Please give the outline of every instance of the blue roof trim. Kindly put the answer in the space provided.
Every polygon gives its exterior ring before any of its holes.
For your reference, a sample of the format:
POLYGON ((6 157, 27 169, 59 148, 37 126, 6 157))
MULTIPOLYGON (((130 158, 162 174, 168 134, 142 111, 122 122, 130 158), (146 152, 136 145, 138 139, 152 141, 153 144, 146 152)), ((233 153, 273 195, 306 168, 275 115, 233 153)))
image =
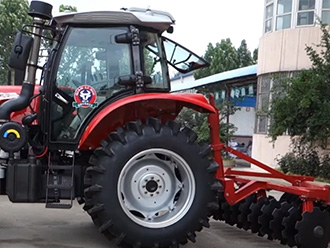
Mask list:
POLYGON ((180 87, 172 87, 172 91, 177 91, 189 89, 205 85, 223 81, 252 75, 257 74, 257 65, 252 65, 245 67, 241 68, 216 74, 200 79, 193 81, 195 82, 190 82, 189 84, 177 85, 180 87))
POLYGON ((235 100, 231 99, 232 102, 234 102, 234 105, 238 107, 256 107, 256 97, 247 96, 245 97, 241 98, 243 99, 235 100))

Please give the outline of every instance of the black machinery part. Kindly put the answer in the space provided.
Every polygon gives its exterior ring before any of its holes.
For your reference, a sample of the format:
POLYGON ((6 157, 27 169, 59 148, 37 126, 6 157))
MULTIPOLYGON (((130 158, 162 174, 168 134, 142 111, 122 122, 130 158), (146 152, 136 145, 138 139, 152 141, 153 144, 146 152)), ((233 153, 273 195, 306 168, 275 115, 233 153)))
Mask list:
POLYGON ((14 122, 7 122, 0 126, 0 148, 5 151, 11 153, 19 151, 27 144, 27 136, 26 131, 24 127, 18 123, 14 122))

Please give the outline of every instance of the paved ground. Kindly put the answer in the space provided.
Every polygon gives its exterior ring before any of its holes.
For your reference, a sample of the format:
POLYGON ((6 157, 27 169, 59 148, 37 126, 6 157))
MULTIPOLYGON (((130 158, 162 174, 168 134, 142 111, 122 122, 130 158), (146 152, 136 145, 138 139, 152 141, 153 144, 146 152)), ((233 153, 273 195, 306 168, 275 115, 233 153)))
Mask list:
MULTIPOLYGON (((113 248, 115 246, 104 238, 98 231, 92 223, 88 215, 81 208, 77 203, 71 210, 45 209, 44 204, 14 204, 10 203, 6 196, 0 196, 0 248, 113 248)), ((264 238, 258 237, 254 234, 227 225, 221 222, 211 221, 211 229, 205 229, 198 234, 196 244, 190 243, 184 248, 252 248, 276 248, 283 247, 278 242, 270 241, 264 238)))

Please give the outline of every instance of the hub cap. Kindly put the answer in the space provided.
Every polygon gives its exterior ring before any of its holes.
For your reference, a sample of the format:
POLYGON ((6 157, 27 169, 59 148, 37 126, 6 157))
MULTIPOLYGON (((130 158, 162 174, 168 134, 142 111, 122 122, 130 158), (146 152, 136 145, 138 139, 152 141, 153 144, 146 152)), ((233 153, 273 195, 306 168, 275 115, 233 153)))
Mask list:
POLYGON ((187 213, 191 206, 195 196, 195 182, 193 174, 187 162, 179 155, 171 151, 164 149, 150 149, 139 153, 129 160, 123 168, 120 174, 118 184, 118 196, 121 207, 130 219, 140 225, 151 228, 160 228, 169 226, 179 221, 187 213))

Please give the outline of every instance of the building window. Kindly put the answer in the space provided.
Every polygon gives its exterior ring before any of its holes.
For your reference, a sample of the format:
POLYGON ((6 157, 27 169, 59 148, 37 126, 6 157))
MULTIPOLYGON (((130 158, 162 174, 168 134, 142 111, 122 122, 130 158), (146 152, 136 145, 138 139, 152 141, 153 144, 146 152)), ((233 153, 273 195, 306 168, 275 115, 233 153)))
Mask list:
POLYGON ((273 15, 274 5, 273 1, 269 0, 266 1, 266 5, 265 22, 265 33, 270 32, 272 31, 273 15))
POLYGON ((272 76, 270 75, 265 75, 267 76, 262 76, 258 77, 258 92, 257 103, 257 107, 258 113, 257 111, 256 128, 256 133, 267 133, 268 129, 268 114, 270 98, 270 92, 272 80, 272 76))
POLYGON ((314 18, 315 4, 315 0, 299 0, 297 18, 297 24, 298 26, 307 25, 313 25, 314 23, 314 18))
POLYGON ((322 19, 321 19, 323 24, 330 24, 330 0, 323 0, 322 5, 322 19))
POLYGON ((291 26, 292 5, 292 0, 278 0, 277 5, 277 9, 276 26, 276 30, 280 30, 290 28, 291 26))

